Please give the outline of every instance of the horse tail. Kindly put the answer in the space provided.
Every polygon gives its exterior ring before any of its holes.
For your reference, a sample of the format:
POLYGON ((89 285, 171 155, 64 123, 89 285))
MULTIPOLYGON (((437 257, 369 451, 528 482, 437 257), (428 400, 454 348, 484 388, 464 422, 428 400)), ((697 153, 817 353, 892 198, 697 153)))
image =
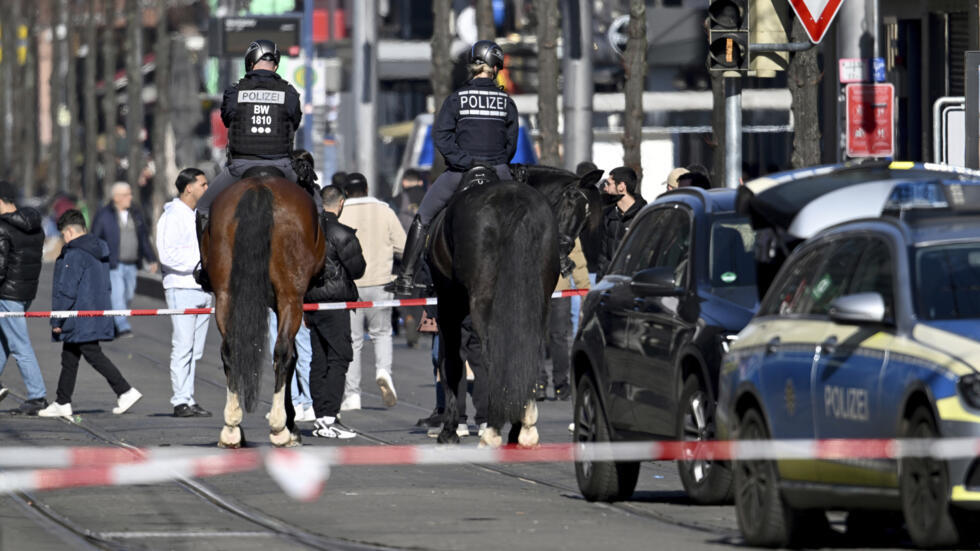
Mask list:
POLYGON ((237 392, 246 411, 252 413, 258 399, 262 368, 267 357, 268 327, 268 308, 271 302, 272 292, 269 273, 271 232, 273 224, 273 194, 267 187, 260 185, 246 190, 241 197, 235 211, 236 226, 230 282, 230 302, 226 336, 229 344, 231 372, 229 378, 233 391, 237 392))
POLYGON ((500 250, 516 251, 515 255, 499 262, 487 332, 488 336, 484 349, 489 361, 490 388, 499 390, 499 394, 490 396, 488 419, 503 419, 507 422, 518 423, 522 419, 525 406, 532 397, 541 351, 546 334, 548 299, 544 294, 540 273, 540 251, 528 244, 535 242, 534 236, 540 233, 529 213, 524 214, 509 237, 510 243, 502 244, 500 250))

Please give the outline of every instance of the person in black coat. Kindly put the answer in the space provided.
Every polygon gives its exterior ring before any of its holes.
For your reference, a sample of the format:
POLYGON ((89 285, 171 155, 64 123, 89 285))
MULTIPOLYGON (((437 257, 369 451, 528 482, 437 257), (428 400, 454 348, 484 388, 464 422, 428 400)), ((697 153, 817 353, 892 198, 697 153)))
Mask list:
MULTIPOLYGON (((306 312, 306 323, 311 333, 312 357, 310 375, 310 387, 315 415, 313 436, 344 439, 353 438, 357 434, 336 420, 343 395, 347 370, 353 358, 350 309, 306 312)), ((332 185, 322 188, 321 195, 323 206, 320 222, 326 240, 326 258, 321 282, 307 292, 305 302, 357 301, 358 293, 354 280, 363 276, 366 265, 355 230, 338 221, 345 199, 344 191, 332 185)))
MULTIPOLYGON (((57 225, 66 243, 55 265, 52 294, 52 309, 57 310, 107 310, 110 304, 109 247, 104 241, 87 232, 84 217, 80 211, 71 208, 59 218, 57 225)), ((84 357, 107 381, 117 397, 117 406, 112 409, 113 414, 122 414, 141 398, 142 394, 128 383, 116 367, 102 352, 99 341, 113 339, 115 333, 112 319, 102 316, 88 317, 50 318, 53 340, 62 342, 62 368, 58 383, 57 400, 37 413, 43 417, 72 417, 71 400, 75 385, 80 358, 84 357)))
POLYGON ((603 219, 603 230, 602 245, 599 255, 597 278, 601 279, 608 270, 614 253, 625 235, 632 221, 642 208, 646 205, 646 201, 638 194, 639 181, 634 170, 628 167, 623 166, 613 169, 610 173, 604 185, 603 192, 609 196, 615 203, 605 211, 603 219))
MULTIPOLYGON (((17 188, 9 182, 0 180, 0 311, 24 312, 36 295, 42 262, 43 235, 40 212, 32 208, 17 208, 14 201, 17 195, 17 188)), ((29 337, 26 320, 22 317, 0 318, 0 373, 2 373, 8 357, 14 356, 27 390, 27 399, 13 413, 33 415, 48 405, 46 398, 46 389, 39 365, 29 337)), ((8 394, 9 390, 0 383, 0 401, 8 394)))

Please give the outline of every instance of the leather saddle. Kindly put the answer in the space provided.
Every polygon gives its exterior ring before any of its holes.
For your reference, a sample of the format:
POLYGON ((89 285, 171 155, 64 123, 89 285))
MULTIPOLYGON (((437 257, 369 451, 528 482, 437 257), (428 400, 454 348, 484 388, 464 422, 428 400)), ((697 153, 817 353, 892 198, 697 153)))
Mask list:
POLYGON ((457 192, 462 192, 473 187, 490 183, 499 182, 499 178, 494 168, 482 165, 477 165, 463 173, 458 187, 457 192))

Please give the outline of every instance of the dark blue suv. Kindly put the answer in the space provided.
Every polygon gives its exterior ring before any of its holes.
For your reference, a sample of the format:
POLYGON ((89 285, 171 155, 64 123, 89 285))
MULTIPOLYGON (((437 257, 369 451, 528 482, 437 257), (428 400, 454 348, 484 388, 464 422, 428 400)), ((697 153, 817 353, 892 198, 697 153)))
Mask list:
MULTIPOLYGON (((754 233, 747 218, 734 213, 735 190, 686 188, 664 194, 637 215, 614 257, 608 273, 587 296, 583 304, 583 319, 573 347, 573 375, 576 386, 574 437, 577 442, 671 439, 701 440, 713 438, 720 361, 738 332, 749 322, 759 303, 755 277, 754 233)), ((582 462, 575 464, 579 488, 588 500, 611 501, 631 497, 637 481, 639 462, 582 462)), ((692 499, 705 504, 731 499, 731 471, 728 464, 701 460, 679 461, 679 472, 686 491, 692 499)))

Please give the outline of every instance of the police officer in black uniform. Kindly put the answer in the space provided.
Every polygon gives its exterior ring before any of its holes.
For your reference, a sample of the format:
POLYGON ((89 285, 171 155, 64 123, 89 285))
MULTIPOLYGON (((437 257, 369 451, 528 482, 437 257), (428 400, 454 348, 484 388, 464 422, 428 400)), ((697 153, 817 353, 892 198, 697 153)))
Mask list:
POLYGON ((472 45, 469 57, 470 81, 444 100, 432 130, 434 143, 447 162, 447 170, 438 177, 427 192, 410 227, 404 249, 401 275, 385 288, 397 294, 411 294, 417 266, 426 242, 430 222, 446 204, 456 190, 465 171, 479 164, 492 166, 501 180, 512 180, 508 164, 516 151, 519 125, 516 105, 506 92, 499 89, 495 82, 498 71, 503 68, 503 51, 495 42, 481 40, 472 45))
MULTIPOLYGON (((279 170, 287 179, 296 182, 297 176, 292 166, 294 134, 303 117, 298 91, 276 73, 281 54, 274 42, 262 39, 250 43, 244 58, 246 74, 238 83, 225 90, 221 110, 222 121, 228 129, 227 163, 220 174, 214 178, 197 204, 196 230, 199 242, 208 220, 210 206, 219 193, 242 178, 247 170, 257 167, 272 167, 279 170)), ((211 292, 210 282, 203 266, 194 272, 195 279, 207 292, 211 292)))
POLYGON ((222 121, 228 129, 227 163, 224 169, 211 183, 207 191, 198 202, 197 211, 206 217, 214 198, 223 190, 240 179, 249 168, 260 166, 276 167, 288 179, 295 182, 297 178, 290 162, 293 151, 294 134, 301 122, 302 113, 299 95, 295 88, 276 73, 281 54, 275 43, 268 40, 256 40, 249 45, 244 58, 246 74, 238 83, 225 90, 221 110, 222 121))

